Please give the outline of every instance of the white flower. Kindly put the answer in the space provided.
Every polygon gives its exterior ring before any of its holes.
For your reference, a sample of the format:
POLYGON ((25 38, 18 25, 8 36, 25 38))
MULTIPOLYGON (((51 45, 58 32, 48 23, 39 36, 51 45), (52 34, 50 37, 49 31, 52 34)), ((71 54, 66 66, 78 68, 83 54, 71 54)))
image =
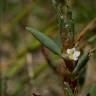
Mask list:
POLYGON ((73 49, 67 49, 67 52, 69 59, 76 61, 77 61, 79 56, 80 56, 80 51, 77 51, 76 48, 71 48, 73 49))

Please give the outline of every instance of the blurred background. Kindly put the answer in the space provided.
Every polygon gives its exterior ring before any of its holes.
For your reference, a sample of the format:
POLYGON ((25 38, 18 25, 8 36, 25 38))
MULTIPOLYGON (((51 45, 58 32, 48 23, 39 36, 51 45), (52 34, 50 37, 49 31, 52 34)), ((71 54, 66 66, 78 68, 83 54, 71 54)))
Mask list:
MULTIPOLYGON (((51 0, 0 0, 0 92, 1 96, 31 96, 34 94, 33 96, 39 96, 38 94, 42 94, 40 96, 62 96, 64 95, 63 90, 63 86, 57 75, 50 64, 50 63, 54 64, 58 69, 56 70, 62 71, 62 60, 57 56, 50 52, 48 49, 41 45, 39 41, 34 38, 30 32, 26 31, 25 27, 28 26, 32 27, 39 30, 51 38, 59 45, 60 45, 60 41, 58 35, 58 24, 56 14, 56 12, 52 4, 51 0), (47 59, 46 55, 48 55, 47 59)), ((75 36, 85 28, 92 20, 96 19, 96 0, 73 0, 73 11, 73 17, 75 25, 75 36)), ((96 81, 96 60, 95 62, 96 57, 96 53, 94 51, 94 55, 93 55, 91 60, 90 61, 91 63, 88 68, 88 73, 86 77, 86 81, 89 85, 90 84, 96 81)), ((84 36, 82 43, 87 44, 91 47, 94 48, 96 45, 96 20, 93 26, 94 27, 92 30, 88 30, 84 36)))

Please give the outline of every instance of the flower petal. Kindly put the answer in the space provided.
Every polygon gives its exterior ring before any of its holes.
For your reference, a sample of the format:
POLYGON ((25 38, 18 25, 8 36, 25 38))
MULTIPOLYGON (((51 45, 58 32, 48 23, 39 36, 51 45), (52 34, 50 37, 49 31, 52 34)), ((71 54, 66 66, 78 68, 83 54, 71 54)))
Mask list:
POLYGON ((79 57, 80 56, 80 52, 79 51, 75 51, 77 52, 74 52, 74 57, 79 57))
POLYGON ((75 59, 74 57, 74 61, 77 61, 78 60, 77 56, 75 59))
POLYGON ((77 61, 79 56, 80 56, 80 51, 77 51, 76 48, 71 48, 73 49, 67 49, 67 52, 69 59, 76 61, 77 61))
POLYGON ((73 48, 70 50, 75 51, 76 51, 76 48, 73 48))
POLYGON ((71 54, 72 50, 71 49, 67 49, 67 54, 71 54))

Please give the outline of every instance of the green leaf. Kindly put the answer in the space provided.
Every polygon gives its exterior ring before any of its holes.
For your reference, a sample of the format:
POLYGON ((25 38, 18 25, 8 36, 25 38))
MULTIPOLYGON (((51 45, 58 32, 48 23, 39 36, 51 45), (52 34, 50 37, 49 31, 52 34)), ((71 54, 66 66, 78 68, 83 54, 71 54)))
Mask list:
POLYGON ((89 48, 87 51, 86 49, 80 58, 76 66, 73 71, 73 74, 79 73, 79 72, 83 67, 84 69, 84 67, 87 63, 89 59, 89 50, 90 52, 89 48))
POLYGON ((67 82, 64 82, 65 89, 67 94, 67 96, 74 96, 74 95, 70 86, 67 82))
POLYGON ((33 36, 37 39, 46 47, 51 51, 56 54, 59 55, 61 54, 61 50, 60 49, 55 42, 54 43, 52 39, 51 41, 51 39, 40 32, 32 28, 26 27, 27 30, 32 33, 33 36))

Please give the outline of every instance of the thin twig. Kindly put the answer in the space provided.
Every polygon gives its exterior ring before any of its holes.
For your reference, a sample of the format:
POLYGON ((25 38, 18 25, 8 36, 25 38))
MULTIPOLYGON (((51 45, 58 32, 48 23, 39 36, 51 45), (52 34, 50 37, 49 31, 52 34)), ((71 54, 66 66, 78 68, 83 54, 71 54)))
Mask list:
POLYGON ((80 41, 83 37, 84 39, 85 34, 91 31, 96 28, 96 18, 95 18, 90 22, 89 23, 80 33, 79 31, 79 33, 76 37, 76 42, 80 41))

